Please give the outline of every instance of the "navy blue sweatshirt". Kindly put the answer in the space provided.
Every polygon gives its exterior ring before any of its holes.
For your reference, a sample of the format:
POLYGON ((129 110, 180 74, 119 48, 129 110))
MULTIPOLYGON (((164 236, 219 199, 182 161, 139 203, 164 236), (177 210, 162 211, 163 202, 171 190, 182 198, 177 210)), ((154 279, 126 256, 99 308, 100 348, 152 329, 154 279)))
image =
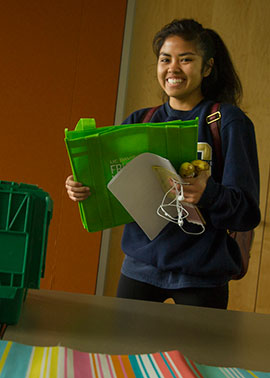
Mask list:
MULTIPOLYGON (((240 251, 235 241, 228 237, 227 230, 242 231, 254 228, 260 223, 259 196, 259 174, 256 143, 253 124, 247 116, 238 108, 229 104, 221 104, 221 131, 222 149, 224 160, 224 168, 222 182, 218 182, 218 173, 217 162, 213 145, 211 131, 205 121, 206 117, 210 113, 211 101, 204 100, 190 111, 178 111, 171 108, 168 103, 161 106, 154 115, 151 122, 164 122, 177 119, 186 120, 199 118, 198 145, 203 152, 205 146, 208 151, 211 167, 211 176, 208 180, 207 185, 198 205, 206 221, 205 233, 198 235, 190 235, 183 232, 178 225, 170 222, 152 242, 135 222, 125 225, 122 241, 122 248, 125 254, 132 257, 141 262, 152 265, 162 271, 176 271, 180 273, 201 277, 229 276, 239 273, 241 264, 240 251)), ((130 124, 141 122, 147 109, 145 108, 131 114, 123 123, 130 124)), ((196 226, 189 223, 185 225, 190 232, 196 226)), ((204 155, 198 154, 198 158, 203 159, 204 155)))

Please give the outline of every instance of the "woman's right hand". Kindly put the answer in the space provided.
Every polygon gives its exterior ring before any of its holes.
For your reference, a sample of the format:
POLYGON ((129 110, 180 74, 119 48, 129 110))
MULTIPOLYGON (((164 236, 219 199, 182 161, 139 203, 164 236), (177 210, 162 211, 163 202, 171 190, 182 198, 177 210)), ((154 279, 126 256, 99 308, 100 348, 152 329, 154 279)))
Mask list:
POLYGON ((74 179, 73 175, 71 175, 67 177, 65 184, 66 190, 67 188, 67 193, 70 199, 76 202, 84 200, 89 197, 90 193, 90 189, 82 184, 78 182, 74 181, 74 179))

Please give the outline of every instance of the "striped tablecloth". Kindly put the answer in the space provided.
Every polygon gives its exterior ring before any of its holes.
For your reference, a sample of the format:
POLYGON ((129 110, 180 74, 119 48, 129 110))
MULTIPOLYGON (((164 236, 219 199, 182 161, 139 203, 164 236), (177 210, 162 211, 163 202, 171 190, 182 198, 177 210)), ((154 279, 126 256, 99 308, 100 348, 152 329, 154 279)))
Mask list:
POLYGON ((168 378, 173 377, 177 378, 181 377, 186 378, 221 378, 266 377, 270 378, 270 373, 259 372, 234 368, 222 367, 213 367, 199 364, 191 360, 177 351, 160 352, 148 354, 128 355, 111 355, 95 353, 87 353, 74 350, 63 347, 37 347, 19 344, 14 342, 4 341, 0 341, 0 378, 7 378, 106 378, 113 378, 117 377, 130 378, 136 377, 145 378, 168 378))

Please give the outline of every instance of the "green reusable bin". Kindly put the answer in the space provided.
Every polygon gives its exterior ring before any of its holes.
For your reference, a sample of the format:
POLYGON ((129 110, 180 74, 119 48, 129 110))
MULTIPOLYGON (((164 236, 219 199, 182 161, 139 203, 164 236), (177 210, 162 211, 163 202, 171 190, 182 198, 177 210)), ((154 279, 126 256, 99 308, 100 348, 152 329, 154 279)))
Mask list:
POLYGON ((132 218, 120 203, 107 188, 107 185, 115 174, 126 164, 135 157, 146 152, 156 154, 169 160, 177 171, 183 161, 191 161, 197 159, 198 118, 194 120, 184 121, 177 120, 168 122, 109 126, 96 128, 94 119, 81 119, 73 131, 65 130, 65 142, 74 178, 85 185, 90 187, 91 191, 90 197, 79 203, 79 207, 82 223, 86 230, 94 232, 132 222, 132 218))
POLYGON ((0 323, 4 322, 9 324, 13 323, 18 316, 24 295, 25 290, 29 288, 38 289, 40 286, 40 280, 44 275, 47 242, 49 225, 52 217, 53 203, 48 193, 37 187, 36 185, 18 184, 14 182, 0 181, 0 206, 1 210, 0 215, 0 323))
POLYGON ((23 304, 27 294, 27 289, 14 289, 12 294, 10 298, 8 296, 7 291, 3 288, 0 287, 0 323, 5 324, 12 325, 10 324, 15 324, 18 322, 21 312, 23 304))

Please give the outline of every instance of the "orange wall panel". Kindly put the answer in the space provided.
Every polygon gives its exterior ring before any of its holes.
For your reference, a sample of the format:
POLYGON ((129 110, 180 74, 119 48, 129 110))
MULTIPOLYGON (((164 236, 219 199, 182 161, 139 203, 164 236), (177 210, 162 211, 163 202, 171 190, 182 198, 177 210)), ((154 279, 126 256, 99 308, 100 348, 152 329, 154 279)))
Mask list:
POLYGON ((1 108, 0 117, 2 136, 0 140, 1 172, 0 179, 3 180, 36 184, 50 194, 54 202, 54 211, 49 233, 45 278, 42 282, 42 287, 70 291, 94 293, 98 264, 101 233, 90 234, 82 228, 77 205, 68 199, 64 187, 66 176, 71 173, 64 142, 64 128, 73 129, 80 117, 94 117, 100 126, 113 124, 115 111, 120 61, 125 18, 126 0, 117 0, 112 2, 92 0, 56 0, 52 2, 12 0, 0 3, 1 81, 1 108))

